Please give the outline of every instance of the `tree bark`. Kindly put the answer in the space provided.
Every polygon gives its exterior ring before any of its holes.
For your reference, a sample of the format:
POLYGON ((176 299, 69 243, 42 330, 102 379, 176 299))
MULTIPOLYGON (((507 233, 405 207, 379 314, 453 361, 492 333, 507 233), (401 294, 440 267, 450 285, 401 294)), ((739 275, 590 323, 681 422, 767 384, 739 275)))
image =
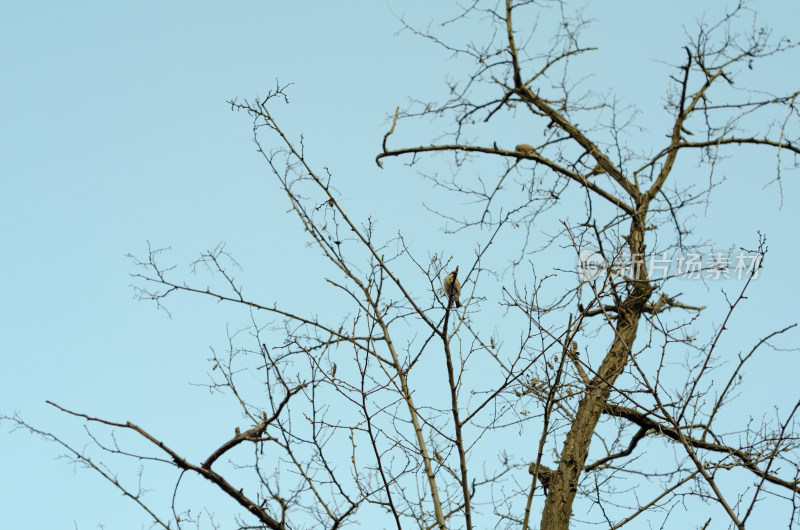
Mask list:
MULTIPOLYGON (((580 475, 584 468, 592 436, 609 397, 613 384, 624 369, 637 334, 637 329, 645 306, 652 292, 643 262, 634 269, 634 277, 629 283, 632 287, 627 297, 617 307, 618 315, 614 338, 608 352, 596 374, 587 387, 584 396, 579 403, 577 413, 564 443, 557 472, 553 473, 541 520, 541 530, 568 530, 572 514, 572 508, 580 475)), ((628 242, 632 257, 644 255, 644 233, 646 210, 646 202, 637 208, 637 214, 633 216, 628 242)))

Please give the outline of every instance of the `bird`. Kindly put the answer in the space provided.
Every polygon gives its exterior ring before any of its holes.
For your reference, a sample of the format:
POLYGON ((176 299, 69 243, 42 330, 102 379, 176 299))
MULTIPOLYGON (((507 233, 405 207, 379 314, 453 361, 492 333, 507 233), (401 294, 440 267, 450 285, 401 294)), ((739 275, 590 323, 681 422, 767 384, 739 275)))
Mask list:
POLYGON ((515 147, 516 152, 527 156, 532 155, 537 153, 534 147, 528 144, 520 144, 515 147))
POLYGON ((443 281, 443 290, 448 299, 448 305, 451 297, 457 308, 460 308, 462 305, 459 300, 460 296, 461 286, 460 282, 457 277, 458 271, 458 266, 456 269, 445 277, 443 281))
POLYGON ((594 168, 589 174, 588 176, 592 176, 605 173, 606 172, 604 168, 602 166, 600 162, 598 162, 594 168))

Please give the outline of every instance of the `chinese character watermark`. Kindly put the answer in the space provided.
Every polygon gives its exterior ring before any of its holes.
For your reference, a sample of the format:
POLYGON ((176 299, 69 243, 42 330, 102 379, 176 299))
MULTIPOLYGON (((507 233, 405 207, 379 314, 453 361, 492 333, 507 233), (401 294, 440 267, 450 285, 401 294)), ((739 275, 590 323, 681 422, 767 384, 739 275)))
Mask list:
POLYGON ((640 255, 623 254, 616 256, 610 264, 600 253, 589 250, 582 250, 579 255, 579 261, 577 271, 580 278, 585 281, 592 281, 606 274, 627 278, 639 278, 642 268, 646 268, 647 280, 665 280, 669 277, 710 280, 731 279, 743 280, 750 276, 757 280, 763 253, 746 253, 742 251, 735 255, 730 252, 688 253, 682 253, 671 257, 665 252, 648 256, 640 255))

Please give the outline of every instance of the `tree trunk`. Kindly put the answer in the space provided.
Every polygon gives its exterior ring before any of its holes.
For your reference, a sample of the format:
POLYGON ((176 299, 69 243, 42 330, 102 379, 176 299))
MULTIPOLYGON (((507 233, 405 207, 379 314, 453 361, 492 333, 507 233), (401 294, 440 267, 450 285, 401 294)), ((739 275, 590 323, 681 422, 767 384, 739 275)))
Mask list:
MULTIPOLYGON (((643 264, 635 270, 636 281, 631 282, 633 287, 630 293, 618 307, 617 323, 614 340, 595 377, 591 380, 581 401, 563 447, 557 472, 552 475, 541 519, 541 530, 568 530, 579 477, 584 467, 593 433, 605 406, 615 381, 624 369, 637 334, 637 330, 644 307, 650 296, 652 289, 647 279, 647 272, 643 264)), ((628 241, 632 256, 644 256, 644 208, 640 205, 639 214, 634 216, 628 241)))

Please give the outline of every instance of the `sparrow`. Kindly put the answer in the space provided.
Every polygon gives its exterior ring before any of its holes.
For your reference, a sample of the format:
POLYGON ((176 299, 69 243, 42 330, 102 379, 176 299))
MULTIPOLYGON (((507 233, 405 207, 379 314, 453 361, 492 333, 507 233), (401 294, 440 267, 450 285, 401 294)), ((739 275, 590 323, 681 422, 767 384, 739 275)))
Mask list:
POLYGON ((462 305, 459 300, 460 297, 461 285, 457 278, 458 268, 457 268, 443 279, 443 290, 448 299, 448 305, 451 297, 457 308, 460 308, 462 305))
POLYGON ((536 151, 534 147, 528 144, 520 144, 515 147, 515 151, 521 154, 526 155, 531 155, 536 154, 536 151))

